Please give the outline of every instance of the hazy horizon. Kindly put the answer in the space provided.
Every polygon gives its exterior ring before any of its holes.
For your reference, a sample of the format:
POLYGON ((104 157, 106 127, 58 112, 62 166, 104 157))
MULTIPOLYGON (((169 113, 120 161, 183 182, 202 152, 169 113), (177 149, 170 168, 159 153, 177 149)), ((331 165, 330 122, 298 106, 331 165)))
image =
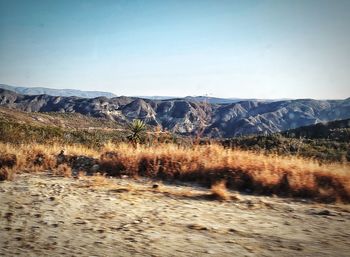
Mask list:
POLYGON ((158 97, 167 98, 174 98, 195 97, 201 97, 229 99, 242 99, 242 100, 246 99, 267 100, 293 100, 304 99, 325 100, 342 100, 346 99, 350 97, 336 98, 289 98, 285 97, 277 98, 259 98, 249 97, 243 98, 245 97, 226 96, 222 97, 213 95, 119 95, 115 93, 109 91, 99 90, 88 90, 73 88, 57 88, 42 86, 28 86, 28 87, 21 85, 11 85, 3 83, 0 82, 0 85, 12 86, 14 87, 35 88, 45 88, 57 90, 77 90, 95 92, 93 91, 100 92, 112 93, 114 94, 118 97, 124 96, 129 97, 138 97, 143 98, 141 97, 149 98, 154 97, 154 98, 158 97))
POLYGON ((0 83, 14 86, 54 88, 112 92, 117 95, 138 96, 168 96, 177 97, 206 95, 223 98, 292 99, 308 98, 319 99, 344 99, 350 97, 350 1, 307 0, 303 1, 127 1, 92 0, 56 1, 32 0, 23 1, 13 0, 0 0, 0 58, 2 62, 0 69, 0 83))

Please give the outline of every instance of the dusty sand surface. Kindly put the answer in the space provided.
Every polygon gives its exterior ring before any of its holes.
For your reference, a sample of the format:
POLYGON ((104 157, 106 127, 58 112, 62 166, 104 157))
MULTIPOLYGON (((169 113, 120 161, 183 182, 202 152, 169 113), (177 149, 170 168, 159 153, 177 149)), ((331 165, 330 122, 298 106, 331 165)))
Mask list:
POLYGON ((236 200, 225 202, 209 200, 204 196, 210 193, 204 189, 176 185, 160 185, 158 189, 153 189, 151 182, 122 179, 108 179, 108 185, 100 186, 86 178, 78 179, 55 177, 48 174, 23 174, 16 177, 14 181, 0 182, 0 256, 350 256, 350 207, 343 205, 326 205, 288 199, 242 195, 236 200))

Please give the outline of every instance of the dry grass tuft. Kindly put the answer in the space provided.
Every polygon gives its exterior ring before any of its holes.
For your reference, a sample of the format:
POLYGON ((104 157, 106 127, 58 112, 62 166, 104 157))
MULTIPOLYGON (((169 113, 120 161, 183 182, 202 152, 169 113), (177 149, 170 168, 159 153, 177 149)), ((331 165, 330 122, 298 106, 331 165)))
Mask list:
POLYGON ((89 177, 89 181, 91 181, 91 186, 94 187, 105 187, 111 184, 111 183, 110 179, 106 178, 105 176, 100 174, 96 174, 96 175, 89 177))
POLYGON ((4 153, 0 152, 0 168, 3 167, 7 167, 11 168, 17 164, 17 158, 15 154, 7 153, 6 152, 4 153))
POLYGON ((15 174, 15 170, 14 167, 16 166, 17 162, 17 158, 15 154, 3 152, 0 152, 0 181, 9 180, 13 180, 15 174))
POLYGON ((65 164, 60 164, 58 167, 53 170, 53 174, 56 176, 71 177, 72 177, 72 170, 70 166, 68 164, 64 163, 65 164))
POLYGON ((108 189, 108 188, 112 189, 116 186, 115 185, 112 180, 106 177, 105 175, 98 173, 92 176, 85 176, 80 173, 79 175, 79 179, 83 180, 83 185, 79 185, 78 187, 96 188, 103 187, 104 189, 108 189))
POLYGON ((227 190, 226 185, 226 181, 221 181, 216 183, 211 186, 211 195, 214 199, 228 201, 226 200, 230 200, 230 194, 227 190))

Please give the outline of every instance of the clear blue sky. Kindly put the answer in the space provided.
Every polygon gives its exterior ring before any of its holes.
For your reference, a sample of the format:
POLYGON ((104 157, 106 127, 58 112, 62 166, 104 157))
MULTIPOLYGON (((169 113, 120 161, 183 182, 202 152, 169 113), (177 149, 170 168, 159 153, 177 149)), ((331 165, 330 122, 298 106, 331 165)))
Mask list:
POLYGON ((194 1, 110 0, 0 0, 0 83, 21 86, 41 86, 55 88, 69 88, 110 91, 118 95, 169 95, 178 96, 207 94, 220 97, 271 98, 345 98, 350 96, 350 0, 304 0, 246 1, 202 0, 194 1))

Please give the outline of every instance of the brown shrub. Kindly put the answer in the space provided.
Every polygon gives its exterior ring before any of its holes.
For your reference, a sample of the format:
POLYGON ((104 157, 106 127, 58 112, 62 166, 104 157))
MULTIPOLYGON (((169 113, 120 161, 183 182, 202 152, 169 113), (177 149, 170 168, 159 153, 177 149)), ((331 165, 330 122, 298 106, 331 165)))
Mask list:
POLYGON ((0 181, 9 180, 13 180, 15 174, 15 170, 13 168, 3 167, 1 168, 0 169, 0 181))
POLYGON ((15 166, 17 162, 17 158, 15 154, 4 153, 0 153, 0 168, 4 167, 8 167, 11 168, 15 166))
POLYGON ((114 176, 119 177, 124 173, 126 172, 126 168, 124 164, 123 165, 123 161, 118 158, 113 158, 115 159, 109 158, 102 158, 99 163, 100 163, 100 169, 110 176, 114 176))
POLYGON ((47 154, 39 150, 40 151, 34 151, 26 153, 27 155, 25 165, 26 168, 31 168, 29 169, 40 171, 40 170, 44 170, 53 169, 56 165, 56 161, 54 157, 55 156, 49 155, 47 154))

